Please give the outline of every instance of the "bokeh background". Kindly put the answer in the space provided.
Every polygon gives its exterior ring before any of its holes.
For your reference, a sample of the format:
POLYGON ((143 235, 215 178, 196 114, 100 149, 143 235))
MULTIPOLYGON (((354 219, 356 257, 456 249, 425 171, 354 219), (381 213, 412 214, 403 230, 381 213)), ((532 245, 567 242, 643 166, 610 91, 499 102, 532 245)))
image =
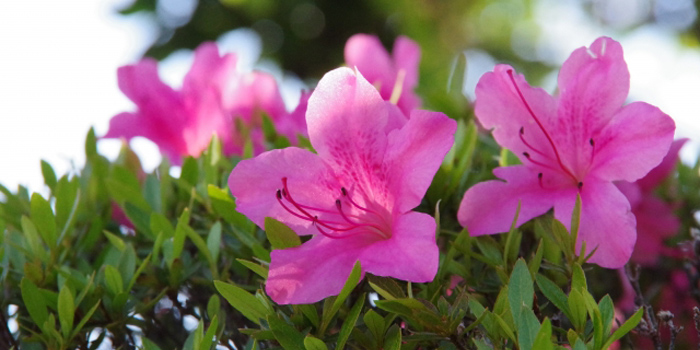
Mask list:
MULTIPOLYGON (((470 102, 477 79, 497 62, 509 63, 525 74, 530 83, 554 92, 557 69, 574 48, 590 44, 597 36, 608 35, 622 43, 632 77, 629 101, 643 100, 658 106, 677 121, 677 137, 688 137, 694 140, 683 149, 682 159, 693 163, 700 147, 700 23, 697 18, 700 0, 476 0, 468 1, 386 0, 335 1, 327 0, 111 0, 41 1, 0 1, 0 182, 12 190, 20 183, 38 192, 42 187, 40 159, 48 160, 60 175, 78 168, 83 162, 83 142, 89 127, 94 126, 98 135, 105 134, 111 116, 135 107, 117 88, 116 69, 148 55, 163 61, 159 70, 164 81, 178 87, 191 62, 191 50, 204 41, 217 40, 223 51, 238 52, 240 70, 260 69, 274 73, 281 82, 290 108, 294 105, 301 88, 313 86, 323 73, 342 64, 346 38, 357 32, 377 34, 389 48, 397 35, 406 35, 419 42, 423 54, 418 92, 424 97, 425 108, 443 111, 454 118, 471 113, 470 102)), ((136 139, 132 143, 148 172, 161 161, 156 147, 147 140, 136 139)), ((121 142, 107 139, 99 144, 101 153, 115 158, 121 142)))

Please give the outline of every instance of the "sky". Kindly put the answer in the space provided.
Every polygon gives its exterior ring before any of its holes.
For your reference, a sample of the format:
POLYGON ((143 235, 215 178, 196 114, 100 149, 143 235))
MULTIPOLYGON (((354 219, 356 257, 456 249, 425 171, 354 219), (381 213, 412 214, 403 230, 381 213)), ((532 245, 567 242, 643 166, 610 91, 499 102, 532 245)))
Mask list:
MULTIPOLYGON (((156 32, 144 15, 119 16, 115 9, 126 6, 130 0, 90 0, 58 1, 41 0, 37 1, 0 1, 0 45, 4 52, 0 57, 0 183, 14 191, 18 184, 28 185, 31 191, 40 191, 43 187, 40 165, 41 158, 51 163, 59 175, 80 167, 84 160, 83 139, 92 125, 100 136, 107 131, 109 119, 120 112, 133 110, 134 106, 117 88, 116 71, 119 66, 135 62, 155 38, 156 32)), ((537 45, 538 51, 546 52, 554 65, 560 65, 576 47, 589 45, 599 35, 609 35, 622 43, 631 74, 630 100, 642 100, 658 106, 677 121, 677 137, 692 137, 694 142, 684 148, 682 155, 687 162, 694 160, 700 147, 700 109, 697 102, 700 89, 700 50, 680 46, 673 31, 667 27, 647 26, 623 35, 593 24, 573 0, 542 0, 536 10, 536 21, 541 30, 537 45)), ((225 51, 238 51, 244 67, 254 65, 259 54, 259 44, 249 30, 240 30, 219 39, 225 51)), ((160 71, 164 81, 178 87, 191 61, 190 52, 178 52, 161 64, 160 71)), ((491 69, 495 63, 479 51, 466 51, 469 63, 464 91, 466 95, 472 94, 476 79, 484 72, 491 69)), ((140 155, 147 172, 161 161, 156 147, 146 140, 135 140, 132 145, 140 155)), ((120 146, 120 141, 108 140, 99 142, 99 152, 114 159, 120 146)), ((293 101, 300 85, 296 80, 286 92, 289 101, 293 101)), ((552 92, 556 79, 555 72, 546 88, 552 92)), ((257 65, 275 71, 274 65, 263 63, 257 65)), ((677 4, 686 0, 671 0, 677 4)))

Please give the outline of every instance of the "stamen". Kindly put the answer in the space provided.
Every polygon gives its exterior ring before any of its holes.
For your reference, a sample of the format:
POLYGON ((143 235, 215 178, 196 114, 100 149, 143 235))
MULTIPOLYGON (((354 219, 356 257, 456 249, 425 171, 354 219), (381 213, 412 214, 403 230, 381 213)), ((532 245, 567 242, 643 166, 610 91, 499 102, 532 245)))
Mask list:
POLYGON ((562 170, 571 177, 575 180, 577 180, 576 176, 566 167, 563 163, 556 147, 551 137, 540 121, 537 117, 532 109, 524 97, 514 78, 513 74, 513 70, 508 70, 507 72, 516 91, 519 97, 523 103, 526 108, 528 112, 535 121, 538 126, 544 134, 553 150, 557 161, 562 170))
POLYGON ((524 135, 524 127, 521 127, 520 130, 519 136, 521 140, 525 145, 527 147, 536 153, 540 155, 549 160, 550 159, 549 155, 546 154, 534 147, 525 140, 524 135))
POLYGON ((578 189, 581 190, 583 186, 583 182, 579 182, 578 185, 578 189))
POLYGON ((402 92, 404 80, 405 80, 406 72, 406 71, 402 69, 398 71, 395 83, 391 94, 390 101, 391 103, 395 105, 397 104, 402 92))
POLYGON ((532 163, 543 167, 549 169, 556 171, 558 171, 559 170, 555 168, 548 164, 537 161, 534 160, 528 152, 523 152, 522 154, 532 163))
POLYGON ((589 141, 590 144, 593 148, 595 145, 595 143, 593 139, 591 138, 589 141))
POLYGON ((538 181, 541 188, 544 188, 542 178, 543 180, 543 173, 539 172, 541 173, 538 173, 538 181))
POLYGON ((341 191, 342 195, 349 200, 350 203, 357 208, 364 211, 377 214, 375 212, 368 209, 362 206, 361 206, 354 201, 352 199, 349 195, 347 191, 343 186, 341 189, 341 191))

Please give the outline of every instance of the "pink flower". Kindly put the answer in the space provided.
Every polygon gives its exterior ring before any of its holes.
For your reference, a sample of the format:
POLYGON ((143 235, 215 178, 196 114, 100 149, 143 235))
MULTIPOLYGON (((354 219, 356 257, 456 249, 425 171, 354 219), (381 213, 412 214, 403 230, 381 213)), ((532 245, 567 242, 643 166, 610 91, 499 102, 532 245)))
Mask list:
POLYGON ((229 181, 231 192, 236 198, 238 210, 261 227, 265 217, 272 217, 285 223, 301 235, 315 235, 301 246, 272 252, 266 291, 279 304, 311 303, 339 293, 355 262, 360 260, 363 272, 417 282, 426 282, 433 279, 437 270, 439 253, 435 240, 436 223, 430 215, 412 211, 421 201, 444 157, 452 145, 457 124, 442 113, 414 110, 409 120, 403 119, 394 106, 383 100, 375 88, 359 73, 347 68, 340 68, 325 74, 310 97, 306 117, 309 139, 318 154, 294 147, 266 152, 252 159, 241 161, 232 172, 229 181))
POLYGON ((635 219, 627 199, 612 182, 621 180, 634 181, 644 176, 661 161, 668 151, 675 127, 673 120, 654 106, 639 101, 623 106, 629 90, 629 75, 620 44, 609 38, 603 37, 596 40, 589 48, 578 48, 563 65, 558 80, 560 94, 554 98, 541 89, 530 87, 522 75, 515 74, 510 66, 498 65, 493 72, 485 74, 477 85, 475 115, 487 129, 493 129, 493 136, 500 145, 514 152, 524 164, 493 169, 499 179, 478 184, 467 191, 458 211, 459 222, 474 235, 492 234, 507 231, 514 217, 519 201, 523 204, 516 224, 521 224, 554 208, 554 216, 569 228, 577 195, 581 195, 582 205, 578 247, 586 241, 586 254, 597 248, 590 261, 604 267, 613 268, 621 267, 629 260, 636 240, 635 219))
POLYGON ((215 43, 205 43, 196 48, 193 66, 185 78, 181 90, 176 91, 159 80, 156 60, 145 58, 136 64, 120 67, 118 71, 119 88, 138 106, 137 112, 127 112, 116 115, 111 119, 109 131, 103 138, 123 138, 130 139, 137 136, 145 137, 158 145, 161 151, 168 156, 173 163, 179 164, 184 155, 198 156, 209 144, 211 137, 215 134, 219 136, 226 148, 230 149, 232 124, 232 120, 222 104, 223 92, 229 80, 235 72, 235 58, 231 53, 220 57, 215 43))
POLYGON ((269 74, 261 72, 254 72, 237 77, 225 97, 224 105, 234 119, 234 127, 235 133, 230 150, 230 154, 242 154, 246 136, 250 137, 254 147, 255 155, 265 151, 264 138, 262 130, 262 120, 263 114, 268 116, 274 123, 278 133, 288 138, 292 144, 296 144, 298 134, 306 136, 306 128, 304 116, 308 94, 302 94, 299 104, 296 110, 291 113, 287 112, 275 78, 269 74))
POLYGON ((413 110, 421 105, 420 99, 413 91, 418 81, 418 69, 420 58, 420 48, 416 43, 407 37, 401 36, 396 39, 393 50, 392 58, 376 36, 364 34, 356 34, 347 41, 345 48, 345 63, 352 68, 356 67, 368 81, 378 89, 383 99, 394 102, 406 116, 413 110))
POLYGON ((622 181, 615 184, 628 199, 637 222, 637 229, 638 239, 631 260, 644 265, 653 265, 661 253, 672 255, 672 250, 664 245, 664 240, 676 234, 680 227, 680 221, 674 213, 674 207, 655 194, 655 189, 671 175, 678 160, 678 153, 687 139, 681 139, 673 142, 669 151, 661 163, 644 177, 633 183, 622 181))

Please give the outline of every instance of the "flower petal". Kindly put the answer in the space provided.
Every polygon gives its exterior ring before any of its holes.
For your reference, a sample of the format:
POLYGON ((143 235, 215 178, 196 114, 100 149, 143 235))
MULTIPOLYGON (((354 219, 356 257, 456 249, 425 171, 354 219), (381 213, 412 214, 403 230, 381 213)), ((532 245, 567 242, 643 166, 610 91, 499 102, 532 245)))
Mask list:
MULTIPOLYGON (((301 219, 292 214, 279 204, 277 197, 277 191, 283 188, 282 178, 287 178, 289 192, 296 202, 309 206, 324 209, 335 209, 335 201, 341 195, 340 186, 333 176, 331 171, 318 156, 306 150, 293 147, 271 151, 263 153, 252 159, 241 160, 233 170, 228 181, 231 192, 236 199, 237 211, 245 215, 260 227, 264 227, 264 217, 272 217, 286 224, 300 235, 317 234, 319 233, 310 221, 301 219)), ((286 204, 291 208, 291 204, 286 204)))
POLYGON ((414 110, 405 126, 389 134, 386 159, 387 167, 392 170, 388 173, 390 190, 397 200, 394 210, 400 213, 404 213, 419 205, 428 188, 444 157, 453 145, 457 123, 442 113, 419 110, 414 110))
POLYGON ((353 267, 364 249, 374 241, 367 235, 362 235, 339 239, 333 239, 319 235, 298 247, 272 251, 269 273, 265 288, 268 295, 278 304, 307 304, 316 302, 330 296, 339 294, 353 267))
POLYGON ((194 53, 194 59, 191 68, 185 77, 183 82, 182 89, 184 95, 197 95, 203 93, 205 89, 214 89, 218 96, 222 93, 234 76, 236 69, 236 56, 233 54, 219 55, 218 48, 215 42, 205 42, 198 46, 194 53))
MULTIPOLYGON (((577 253, 581 250, 582 241, 586 242, 586 255, 597 247, 597 251, 593 255, 589 262, 608 268, 619 268, 628 262, 632 253, 637 236, 635 218, 631 211, 630 204, 622 192, 611 182, 588 180, 583 186, 581 192, 581 208, 580 225, 576 247, 577 253)), ((572 200, 562 201, 555 206, 555 217, 569 229, 575 201, 575 195, 572 200)))
POLYGON ((668 152, 659 165, 653 169, 645 176, 636 182, 641 188, 647 191, 651 191, 669 177, 673 171, 674 171, 679 160, 678 158, 679 152, 682 147, 689 139, 685 138, 673 141, 668 152))
POLYGON ((382 44, 376 36, 365 34, 356 34, 351 37, 347 41, 344 49, 345 61, 350 68, 359 70, 366 79, 380 91, 383 99, 389 100, 395 81, 395 77, 396 73, 390 56, 382 44))
POLYGON ((632 260, 640 264, 647 265, 651 265, 655 264, 660 255, 671 250, 664 245, 664 240, 674 235, 680 228, 680 221, 669 205, 661 200, 649 195, 638 205, 632 209, 637 222, 637 234, 638 238, 632 256, 632 260))
POLYGON ((497 65, 492 72, 486 73, 480 79, 476 89, 475 113, 480 123, 487 129, 492 129, 493 136, 500 145, 514 152, 525 164, 529 161, 522 154, 526 152, 533 154, 533 148, 547 155, 550 159, 554 159, 552 143, 549 143, 543 129, 552 129, 556 118, 556 101, 542 89, 531 87, 525 80, 523 76, 515 73, 512 67, 505 65, 497 65), (514 84, 514 80, 517 84, 517 90, 514 84), (522 94, 523 99, 518 92, 518 89, 522 94))
POLYGON ((389 207, 384 160, 387 140, 385 128, 388 120, 388 108, 374 87, 365 80, 359 72, 355 72, 347 68, 338 68, 326 74, 319 82, 309 100, 306 117, 310 141, 319 155, 334 171, 348 189, 356 186, 365 191, 364 195, 385 207, 389 207))
POLYGON ((521 207, 517 222, 518 226, 537 216, 545 213, 554 206, 561 202, 576 196, 576 187, 569 187, 553 186, 545 179, 540 183, 537 172, 525 166, 521 166, 494 168, 494 175, 506 181, 493 180, 480 183, 467 190, 458 210, 458 219, 461 225, 467 228, 471 236, 499 233, 508 231, 515 217, 519 200, 521 203, 521 207))
POLYGON ((601 129, 626 100, 629 89, 629 73, 624 59, 621 44, 607 37, 600 37, 588 48, 582 47, 574 51, 563 65, 559 73, 558 84, 560 95, 559 116, 568 116, 569 122, 574 122, 582 133, 590 132, 594 133, 601 129))
POLYGON ((270 74, 259 72, 253 72, 240 78, 232 92, 227 93, 229 100, 224 100, 224 105, 231 110, 234 117, 240 117, 247 122, 257 126, 261 124, 259 113, 264 112, 274 121, 278 120, 284 116, 287 112, 275 78, 270 74))
POLYGON ((144 137, 152 141, 159 147, 160 151, 166 155, 173 164, 179 165, 183 154, 187 154, 187 147, 180 133, 167 126, 163 126, 162 122, 152 114, 132 113, 124 112, 112 117, 109 123, 109 131, 101 138, 122 138, 129 140, 138 136, 144 137))
POLYGON ((672 142, 675 125, 672 119, 657 108, 645 103, 637 102, 627 105, 618 111, 608 125, 601 132, 595 141, 595 154, 590 172, 601 179, 612 181, 619 180, 624 180, 632 182, 644 176, 652 169, 659 164, 667 153, 672 142))
POLYGON ((177 108, 182 108, 179 93, 175 91, 161 81, 158 75, 157 65, 157 61, 150 58, 145 58, 135 64, 120 67, 117 72, 118 78, 118 84, 121 91, 139 107, 139 110, 145 114, 154 113, 152 117, 162 122, 179 123, 183 121, 182 115, 158 115, 157 112, 166 111, 177 108))
POLYGON ((413 91, 418 82, 419 72, 419 65, 421 54, 420 48, 416 42, 404 36, 400 36, 396 39, 392 53, 395 67, 398 74, 405 74, 403 79, 402 92, 397 104, 405 114, 409 114, 413 110, 417 108, 421 105, 421 100, 413 91))
POLYGON ((379 276, 386 276, 419 283, 431 282, 437 273, 439 258, 439 250, 435 241, 436 222, 434 218, 427 214, 416 212, 410 212, 398 216, 392 226, 393 235, 390 239, 378 241, 364 249, 360 258, 363 270, 379 276))

